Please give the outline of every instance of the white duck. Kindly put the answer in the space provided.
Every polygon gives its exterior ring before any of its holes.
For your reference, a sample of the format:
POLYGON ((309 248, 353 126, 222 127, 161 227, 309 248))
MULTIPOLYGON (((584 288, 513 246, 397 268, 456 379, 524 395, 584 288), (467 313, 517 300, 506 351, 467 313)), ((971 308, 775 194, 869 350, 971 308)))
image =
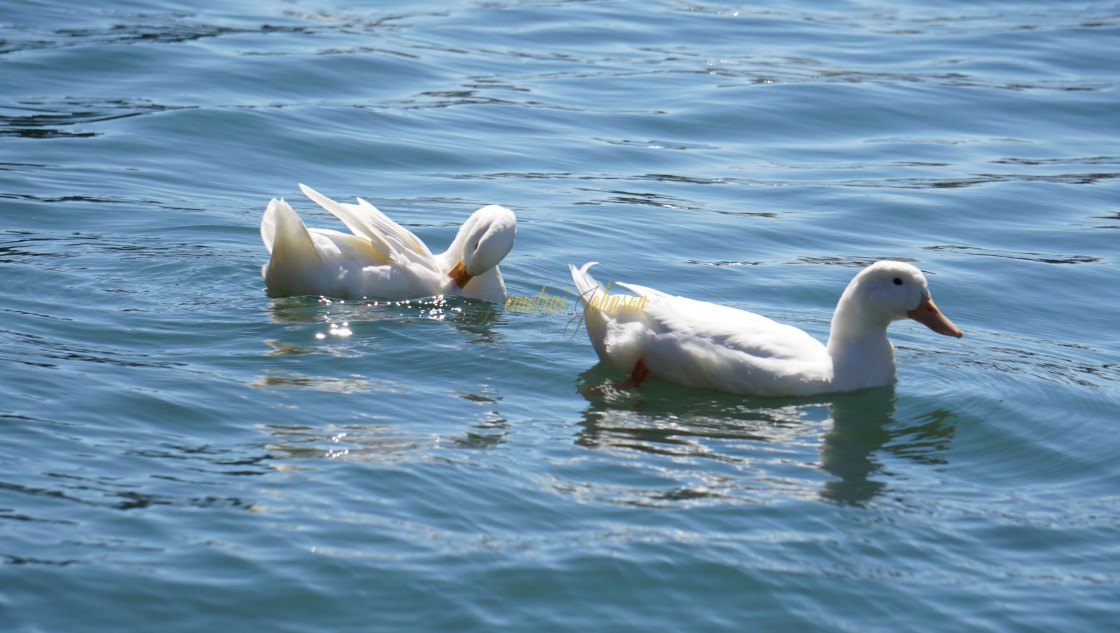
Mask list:
POLYGON ((831 324, 831 331, 827 347, 801 330, 746 311, 671 295, 641 286, 618 283, 640 297, 602 294, 601 286, 586 272, 595 261, 578 268, 568 266, 584 306, 584 318, 589 337, 601 361, 632 375, 625 386, 636 386, 648 375, 689 386, 711 388, 737 393, 776 396, 796 396, 845 391, 886 385, 895 381, 895 354, 886 334, 889 323, 909 317, 944 335, 960 337, 964 334, 933 304, 925 277, 915 266, 897 261, 880 261, 859 272, 840 297, 831 324))
POLYGON ((271 296, 319 295, 343 298, 375 297, 389 299, 406 299, 442 295, 457 295, 497 302, 505 301, 505 286, 497 265, 512 249, 516 231, 516 220, 512 210, 490 204, 475 211, 462 226, 446 252, 435 256, 420 239, 361 198, 354 204, 339 203, 302 184, 300 188, 309 197, 342 221, 353 234, 327 229, 307 228, 291 206, 282 199, 272 199, 265 210, 261 225, 261 237, 271 256, 261 271, 271 296))

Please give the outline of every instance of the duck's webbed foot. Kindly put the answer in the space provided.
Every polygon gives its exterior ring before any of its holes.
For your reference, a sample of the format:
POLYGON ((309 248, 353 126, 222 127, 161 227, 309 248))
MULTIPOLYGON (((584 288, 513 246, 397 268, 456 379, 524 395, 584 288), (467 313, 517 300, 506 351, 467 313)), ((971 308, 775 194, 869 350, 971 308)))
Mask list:
POLYGON ((613 381, 588 389, 586 393, 602 394, 638 388, 644 379, 649 375, 649 371, 645 366, 643 360, 639 359, 635 365, 629 378, 619 381, 613 381))
POLYGON ((616 383, 615 387, 619 389, 629 389, 639 387, 641 383, 650 373, 646 367, 642 358, 639 358, 635 365, 629 378, 625 380, 616 383))

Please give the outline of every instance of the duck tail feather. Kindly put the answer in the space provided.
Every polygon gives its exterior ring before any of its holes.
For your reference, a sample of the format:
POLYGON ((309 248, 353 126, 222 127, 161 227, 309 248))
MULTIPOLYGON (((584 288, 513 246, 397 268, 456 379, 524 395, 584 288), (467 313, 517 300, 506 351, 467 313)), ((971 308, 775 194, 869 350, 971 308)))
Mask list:
POLYGON ((578 269, 573 265, 569 264, 569 269, 579 297, 585 308, 589 305, 594 296, 600 292, 601 288, 600 284, 588 273, 588 269, 599 262, 588 262, 578 269))
POLYGON ((270 288, 284 286, 284 280, 297 276, 299 271, 321 265, 321 258, 307 229, 292 207, 282 199, 273 199, 269 204, 262 219, 261 234, 266 246, 272 255, 264 270, 265 282, 270 288))

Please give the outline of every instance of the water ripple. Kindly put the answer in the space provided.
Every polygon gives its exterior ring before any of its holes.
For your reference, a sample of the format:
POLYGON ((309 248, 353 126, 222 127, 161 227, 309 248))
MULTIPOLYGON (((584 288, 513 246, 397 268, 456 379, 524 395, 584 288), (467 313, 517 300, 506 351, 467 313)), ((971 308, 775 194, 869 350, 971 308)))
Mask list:
POLYGON ((1104 262, 1102 258, 1086 255, 1064 255, 1033 252, 1021 252, 1003 251, 986 248, 963 245, 935 245, 923 247, 927 250, 952 252, 972 256, 992 257, 1051 264, 1081 264, 1090 263, 1095 264, 1104 262))
POLYGON ((0 136, 15 136, 25 138, 88 138, 97 136, 101 133, 82 128, 89 125, 167 111, 177 108, 149 102, 124 100, 90 101, 81 100, 47 101, 22 100, 10 105, 0 107, 0 109, 15 113, 0 115, 0 136))
POLYGON ((181 7, 165 0, 0 4, 0 216, 0 459, 7 467, 0 486, 0 600, 13 630, 129 630, 142 621, 167 632, 228 629, 344 630, 369 621, 370 603, 384 628, 413 629, 419 612, 433 630, 494 631, 522 621, 578 631, 624 621, 635 628, 806 630, 952 630, 961 624, 1001 633, 1035 628, 1101 630, 1117 619, 1115 397, 1120 380, 1112 321, 1113 234, 1119 225, 1115 43, 1120 14, 1110 3, 929 5, 874 2, 832 8, 805 1, 764 8, 709 0, 509 1, 434 0, 415 6, 329 6, 309 0, 181 7), (637 391, 585 389, 618 378, 565 322, 580 315, 518 312, 449 297, 400 302, 268 299, 261 281, 260 213, 270 196, 291 195, 296 182, 381 200, 423 237, 451 236, 461 218, 450 210, 496 202, 518 210, 518 244, 501 269, 512 294, 567 287, 565 263, 611 258, 610 274, 733 305, 744 302, 823 334, 829 306, 853 270, 884 257, 914 262, 946 276, 935 291, 968 334, 949 343, 913 326, 892 328, 901 377, 897 387, 817 399, 744 398, 652 382, 637 391), (728 290, 751 265, 750 295, 728 290))

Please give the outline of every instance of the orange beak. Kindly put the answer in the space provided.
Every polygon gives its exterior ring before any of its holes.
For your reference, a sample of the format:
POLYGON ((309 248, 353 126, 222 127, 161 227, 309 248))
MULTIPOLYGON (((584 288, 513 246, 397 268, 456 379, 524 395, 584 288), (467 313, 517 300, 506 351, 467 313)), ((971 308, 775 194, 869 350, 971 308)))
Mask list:
POLYGON ((461 260, 449 271, 448 275, 461 290, 473 277, 469 274, 468 274, 461 260))
POLYGON ((963 336, 963 332, 945 316, 941 313, 933 302, 931 298, 925 297, 916 309, 906 312, 908 317, 917 321, 925 325, 937 333, 948 336, 959 338, 963 336))

